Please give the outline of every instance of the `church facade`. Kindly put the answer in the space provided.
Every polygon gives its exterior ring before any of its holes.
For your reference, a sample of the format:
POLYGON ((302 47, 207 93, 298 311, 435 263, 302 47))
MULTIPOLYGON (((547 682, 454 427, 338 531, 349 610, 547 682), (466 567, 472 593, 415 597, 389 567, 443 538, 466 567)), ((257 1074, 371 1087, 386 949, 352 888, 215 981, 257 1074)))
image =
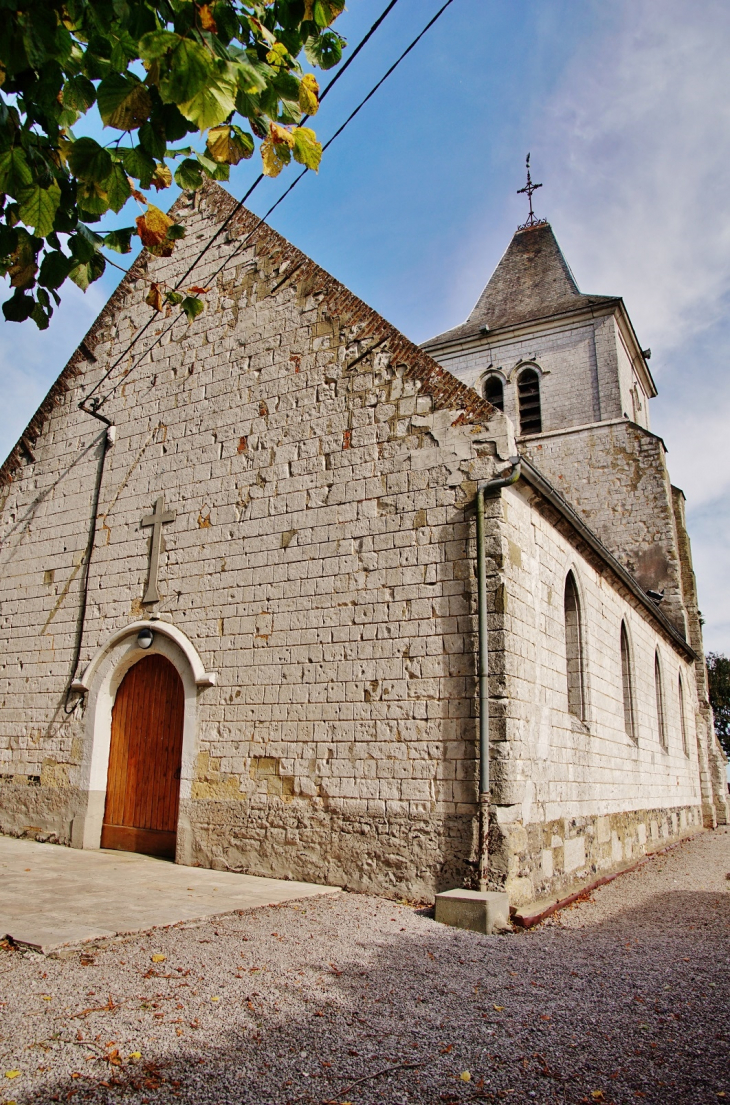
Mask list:
POLYGON ((142 253, 70 361, 0 472, 0 831, 86 848, 120 848, 176 857, 177 862, 334 884, 414 900, 479 881, 508 892, 514 905, 565 892, 681 836, 728 821, 724 758, 713 730, 682 494, 668 480, 662 441, 649 430, 648 405, 655 386, 621 299, 580 294, 547 223, 518 231, 468 322, 418 348, 321 269, 214 185, 174 207, 188 234, 170 259, 142 253), (151 281, 171 287, 229 215, 233 216, 190 277, 208 288, 205 312, 192 323, 152 313, 144 301, 151 281), (488 667, 489 795, 480 834, 479 656, 488 667), (496 488, 484 498, 485 607, 477 604, 475 502, 485 484, 496 488))

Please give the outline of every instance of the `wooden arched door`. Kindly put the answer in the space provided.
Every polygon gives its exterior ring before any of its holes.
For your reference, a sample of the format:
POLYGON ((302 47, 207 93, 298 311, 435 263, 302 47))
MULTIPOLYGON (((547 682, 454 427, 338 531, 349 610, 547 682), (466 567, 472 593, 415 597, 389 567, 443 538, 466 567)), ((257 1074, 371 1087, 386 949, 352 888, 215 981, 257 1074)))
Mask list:
POLYGON ((100 847, 174 858, 178 812, 184 712, 184 690, 180 676, 172 663, 158 653, 142 658, 129 670, 119 686, 112 712, 111 739, 105 810, 100 847))

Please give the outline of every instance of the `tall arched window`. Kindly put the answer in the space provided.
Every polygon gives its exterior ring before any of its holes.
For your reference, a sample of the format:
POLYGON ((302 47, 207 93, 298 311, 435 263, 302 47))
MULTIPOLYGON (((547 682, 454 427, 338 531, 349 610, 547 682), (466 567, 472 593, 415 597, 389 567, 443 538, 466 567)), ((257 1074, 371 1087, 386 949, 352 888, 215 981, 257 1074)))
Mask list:
POLYGON ((503 383, 500 377, 495 375, 490 375, 486 380, 484 386, 484 396, 493 406, 501 411, 504 411, 504 392, 503 383))
POLYGON ((585 715, 584 688, 584 671, 580 609, 578 593, 573 573, 569 572, 565 582, 564 605, 567 674, 568 710, 582 721, 585 715))
POLYGON ((637 741, 634 711, 634 700, 632 670, 630 644, 625 624, 622 620, 620 635, 620 647, 624 720, 626 733, 632 740, 637 741))
POLYGON ((687 734, 684 694, 681 672, 678 676, 678 697, 680 721, 680 725, 683 751, 685 755, 689 757, 689 748, 687 734))
POLYGON ((656 704, 659 742, 662 748, 667 751, 667 737, 665 711, 664 693, 661 666, 658 650, 656 651, 654 668, 655 682, 656 704))
POLYGON ((539 376, 533 368, 527 368, 520 373, 518 380, 518 395, 520 431, 523 435, 538 433, 542 432, 540 393, 539 376))

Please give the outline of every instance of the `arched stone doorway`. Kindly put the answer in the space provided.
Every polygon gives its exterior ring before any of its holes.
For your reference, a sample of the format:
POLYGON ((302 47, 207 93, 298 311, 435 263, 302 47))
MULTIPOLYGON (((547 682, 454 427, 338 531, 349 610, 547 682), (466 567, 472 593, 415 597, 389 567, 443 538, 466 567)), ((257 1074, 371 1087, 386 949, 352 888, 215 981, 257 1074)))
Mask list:
MULTIPOLYGON (((198 697, 202 689, 215 686, 216 674, 206 670, 193 644, 181 630, 168 622, 146 620, 134 622, 115 631, 97 651, 83 673, 73 684, 74 688, 87 694, 85 713, 86 730, 82 761, 81 787, 87 794, 86 810, 73 819, 72 842, 73 847, 96 849, 101 846, 102 827, 106 822, 107 796, 110 774, 113 717, 120 690, 128 675, 142 662, 157 657, 166 660, 174 670, 183 688, 183 722, 182 745, 176 766, 179 771, 179 808, 176 828, 177 846, 175 856, 177 862, 188 863, 192 854, 192 835, 185 808, 191 797, 198 743, 198 697), (138 641, 139 631, 152 629, 153 642, 145 650, 138 641)), ((118 816, 110 806, 110 817, 118 816)))
POLYGON ((100 847, 175 858, 184 724, 185 695, 183 684, 176 668, 163 654, 153 654, 138 660, 127 672, 118 688, 113 706, 106 797, 100 847))

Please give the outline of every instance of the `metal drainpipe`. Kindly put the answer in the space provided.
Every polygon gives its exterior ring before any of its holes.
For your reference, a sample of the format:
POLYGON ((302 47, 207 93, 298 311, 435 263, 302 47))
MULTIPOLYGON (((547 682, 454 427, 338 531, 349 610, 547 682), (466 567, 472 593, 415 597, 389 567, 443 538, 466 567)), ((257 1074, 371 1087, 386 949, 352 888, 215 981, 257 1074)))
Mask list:
POLYGON ((487 876, 489 863, 488 846, 490 788, 490 771, 489 752, 490 748, 488 670, 488 637, 485 538, 484 530, 485 498, 516 482, 520 477, 521 465, 519 456, 508 458, 513 467, 509 475, 490 480, 477 487, 477 525, 476 529, 477 549, 479 667, 479 695, 480 717, 479 742, 480 768, 479 799, 479 890, 487 890, 487 876))

